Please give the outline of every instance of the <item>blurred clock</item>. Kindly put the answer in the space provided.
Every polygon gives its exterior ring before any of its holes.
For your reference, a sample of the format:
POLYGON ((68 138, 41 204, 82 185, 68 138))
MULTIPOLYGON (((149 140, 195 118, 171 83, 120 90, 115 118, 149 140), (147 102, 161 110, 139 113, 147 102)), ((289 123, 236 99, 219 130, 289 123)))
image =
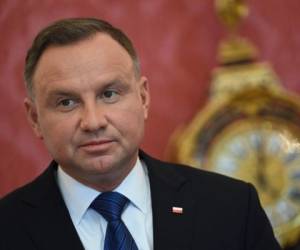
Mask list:
POLYGON ((220 99, 216 102, 210 102, 206 108, 199 113, 191 124, 176 139, 177 150, 172 156, 176 155, 176 161, 223 174, 250 182, 257 188, 262 204, 271 222, 278 240, 284 245, 291 244, 299 238, 300 232, 300 104, 295 96, 265 88, 253 88, 236 94, 229 98, 220 99))
POLYGON ((167 149, 167 154, 170 160, 213 171, 249 182, 256 186, 262 205, 270 220, 277 238, 283 247, 294 246, 300 239, 300 106, 299 97, 283 90, 276 74, 268 62, 257 62, 258 52, 255 46, 247 39, 238 35, 237 31, 242 19, 246 17, 248 12, 248 6, 244 0, 215 0, 216 11, 221 21, 228 30, 228 36, 220 42, 217 55, 219 66, 213 70, 210 91, 210 98, 207 104, 186 128, 178 129, 174 134, 167 149))

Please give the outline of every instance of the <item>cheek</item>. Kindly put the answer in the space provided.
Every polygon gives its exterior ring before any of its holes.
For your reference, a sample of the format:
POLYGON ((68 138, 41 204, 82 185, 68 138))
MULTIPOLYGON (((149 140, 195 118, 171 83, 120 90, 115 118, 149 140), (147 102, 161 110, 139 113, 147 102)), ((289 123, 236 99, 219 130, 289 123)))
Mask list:
POLYGON ((124 134, 129 140, 135 140, 142 136, 144 131, 144 121, 145 123, 144 113, 142 108, 133 108, 129 109, 121 115, 119 116, 119 120, 118 124, 120 132, 124 134))
POLYGON ((122 134, 133 134, 133 137, 135 133, 136 133, 144 127, 144 110, 140 103, 131 99, 130 101, 121 103, 118 105, 113 106, 109 107, 112 109, 107 110, 107 120, 108 118, 110 124, 118 130, 122 134))
POLYGON ((42 121, 41 122, 41 132, 46 145, 49 146, 60 148, 72 139, 74 128, 73 124, 72 119, 53 119, 50 117, 48 117, 42 121))

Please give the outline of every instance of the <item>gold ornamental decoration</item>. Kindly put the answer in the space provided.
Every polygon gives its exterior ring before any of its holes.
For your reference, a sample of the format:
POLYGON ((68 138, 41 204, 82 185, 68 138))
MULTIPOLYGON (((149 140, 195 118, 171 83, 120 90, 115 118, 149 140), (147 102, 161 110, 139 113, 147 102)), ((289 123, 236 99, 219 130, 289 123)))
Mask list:
POLYGON ((229 36, 221 42, 217 56, 220 66, 213 70, 210 92, 210 99, 206 105, 185 128, 179 128, 171 138, 168 149, 168 157, 173 161, 216 172, 250 182, 256 187, 263 207, 272 224, 276 237, 283 247, 294 245, 299 240, 300 232, 300 104, 299 97, 283 89, 277 76, 268 62, 257 62, 258 51, 248 40, 237 35, 238 24, 248 15, 248 8, 243 0, 216 0, 216 9, 220 19, 229 30, 229 36))

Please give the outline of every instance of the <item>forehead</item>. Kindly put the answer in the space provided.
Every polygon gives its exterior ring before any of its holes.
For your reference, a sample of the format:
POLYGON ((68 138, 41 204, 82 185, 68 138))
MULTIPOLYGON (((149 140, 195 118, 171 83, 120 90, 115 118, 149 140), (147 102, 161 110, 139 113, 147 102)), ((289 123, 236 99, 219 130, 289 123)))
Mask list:
POLYGON ((61 46, 53 46, 46 49, 40 58, 33 76, 33 82, 37 82, 50 81, 54 80, 58 77, 79 77, 83 75, 92 74, 96 72, 98 73, 108 73, 112 71, 129 72, 133 71, 133 62, 127 51, 117 42, 107 34, 102 33, 98 33, 86 39, 69 45, 61 46))

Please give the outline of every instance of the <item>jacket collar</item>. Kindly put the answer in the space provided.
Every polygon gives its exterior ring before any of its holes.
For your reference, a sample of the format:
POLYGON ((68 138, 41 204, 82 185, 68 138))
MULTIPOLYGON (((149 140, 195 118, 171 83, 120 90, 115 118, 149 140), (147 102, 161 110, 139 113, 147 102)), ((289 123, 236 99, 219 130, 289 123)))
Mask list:
MULTIPOLYGON (((180 174, 174 169, 174 165, 161 162, 140 151, 140 157, 147 165, 150 183, 153 214, 153 230, 154 250, 177 249, 188 249, 191 242, 192 231, 193 227, 192 218, 194 218, 194 200, 191 194, 191 185, 188 179, 180 174), (182 213, 174 213, 174 207, 182 208, 182 213)), ((28 216, 24 219, 32 238, 40 248, 47 250, 58 249, 84 250, 71 219, 55 179, 57 168, 57 162, 52 162, 46 171, 27 187, 23 196, 23 202, 25 203, 28 216), (56 240, 48 240, 51 238, 56 240)))
POLYGON ((176 168, 180 168, 184 166, 174 166, 174 164, 165 163, 152 158, 143 152, 141 150, 140 155, 141 159, 145 162, 148 168, 151 190, 153 216, 154 250, 177 249, 189 249, 192 241, 193 230, 194 226, 193 222, 194 214, 194 198, 192 195, 190 179, 177 172, 176 168), (176 213, 176 208, 182 208, 182 213, 176 213))
POLYGON ((55 249, 67 249, 82 250, 84 249, 74 226, 73 225, 68 211, 58 188, 55 177, 57 169, 57 164, 53 161, 45 172, 34 181, 26 187, 22 200, 26 206, 23 206, 24 212, 27 216, 24 218, 24 222, 31 237, 38 249, 52 250, 55 249))

